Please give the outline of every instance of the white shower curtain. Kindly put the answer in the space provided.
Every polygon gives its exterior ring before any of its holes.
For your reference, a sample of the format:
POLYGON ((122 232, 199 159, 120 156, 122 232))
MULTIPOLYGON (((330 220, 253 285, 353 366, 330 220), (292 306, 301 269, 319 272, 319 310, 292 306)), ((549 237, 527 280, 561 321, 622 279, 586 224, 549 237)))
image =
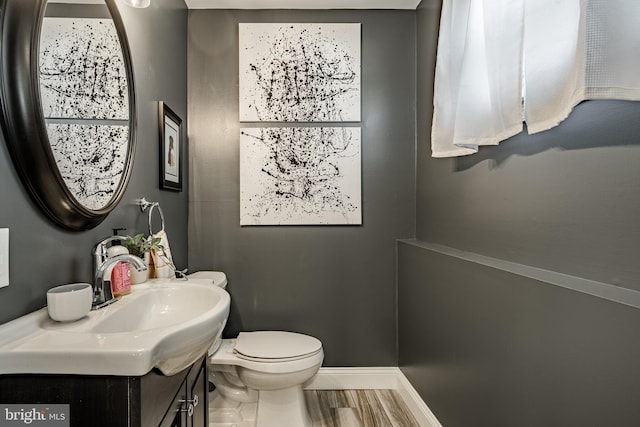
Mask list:
POLYGON ((557 125, 568 116, 574 106, 585 99, 613 99, 640 100, 640 0, 443 0, 434 89, 434 111, 432 127, 432 155, 437 158, 474 154, 480 145, 494 145, 522 131, 524 120, 530 133, 540 132, 557 125))

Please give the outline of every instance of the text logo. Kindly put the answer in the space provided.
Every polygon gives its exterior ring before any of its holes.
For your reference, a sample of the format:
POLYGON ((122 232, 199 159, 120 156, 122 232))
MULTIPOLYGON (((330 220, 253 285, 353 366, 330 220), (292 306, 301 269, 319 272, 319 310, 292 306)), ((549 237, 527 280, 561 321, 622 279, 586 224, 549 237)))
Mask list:
POLYGON ((29 404, 11 404, 7 405, 0 405, 0 427, 32 426, 37 427, 70 427, 69 416, 70 412, 68 404, 33 405, 29 404))

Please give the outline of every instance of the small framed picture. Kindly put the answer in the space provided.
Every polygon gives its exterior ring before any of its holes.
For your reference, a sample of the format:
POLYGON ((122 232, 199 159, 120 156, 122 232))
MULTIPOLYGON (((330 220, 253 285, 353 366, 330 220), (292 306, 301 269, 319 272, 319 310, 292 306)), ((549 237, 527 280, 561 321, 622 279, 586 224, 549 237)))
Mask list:
POLYGON ((175 191, 182 191, 182 157, 181 159, 182 132, 181 125, 182 121, 164 102, 159 101, 159 122, 160 144, 160 188, 175 191))

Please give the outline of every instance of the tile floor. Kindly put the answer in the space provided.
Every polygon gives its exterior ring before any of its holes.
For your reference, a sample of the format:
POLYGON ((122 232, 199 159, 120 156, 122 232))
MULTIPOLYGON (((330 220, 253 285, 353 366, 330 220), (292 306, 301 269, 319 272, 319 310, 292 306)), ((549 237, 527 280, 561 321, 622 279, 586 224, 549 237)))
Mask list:
MULTIPOLYGON (((375 390, 308 390, 304 392, 308 410, 313 422, 313 427, 420 427, 402 398, 395 390, 383 389, 375 390)), ((256 404, 243 404, 234 409, 217 409, 210 404, 210 427, 253 427, 255 422, 256 404)))
POLYGON ((394 390, 305 390, 305 397, 310 414, 312 418, 314 427, 419 427, 418 423, 411 413, 401 396, 394 390))

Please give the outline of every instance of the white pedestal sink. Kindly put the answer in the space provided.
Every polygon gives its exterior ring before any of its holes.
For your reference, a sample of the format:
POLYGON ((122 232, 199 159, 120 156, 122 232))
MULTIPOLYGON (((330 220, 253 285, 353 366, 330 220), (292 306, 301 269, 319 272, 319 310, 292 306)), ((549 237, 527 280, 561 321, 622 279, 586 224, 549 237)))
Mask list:
POLYGON ((204 355, 224 327, 229 312, 230 298, 226 291, 216 286, 177 280, 157 279, 132 287, 132 293, 113 304, 102 309, 90 312, 85 318, 69 323, 61 323, 51 320, 48 316, 46 307, 0 326, 0 374, 34 373, 51 374, 117 375, 140 376, 157 367, 164 375, 171 375, 182 370, 204 355))

